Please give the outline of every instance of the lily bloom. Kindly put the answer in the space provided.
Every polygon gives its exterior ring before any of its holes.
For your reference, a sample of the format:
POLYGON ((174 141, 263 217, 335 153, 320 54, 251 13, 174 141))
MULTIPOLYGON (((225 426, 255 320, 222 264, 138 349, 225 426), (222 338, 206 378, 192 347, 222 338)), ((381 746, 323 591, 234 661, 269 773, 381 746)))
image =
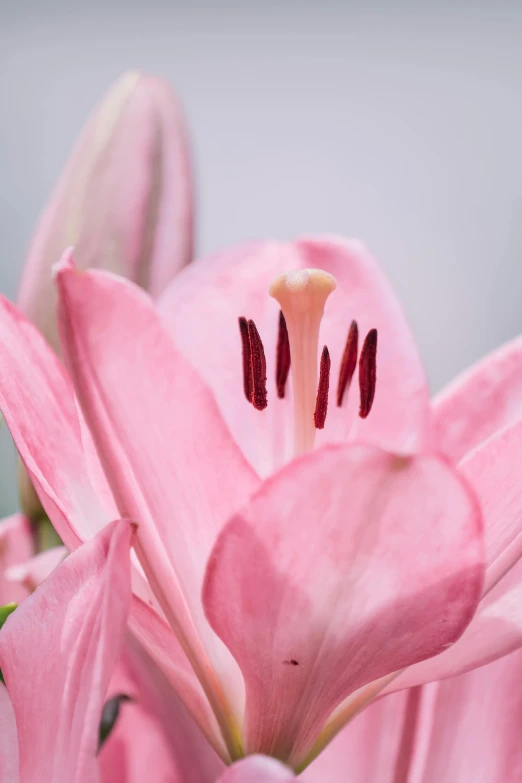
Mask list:
MULTIPOLYGON (((483 475, 484 454, 459 469, 447 458, 413 339, 389 285, 363 245, 321 238, 242 247, 184 270, 171 285, 156 308, 141 289, 108 273, 76 271, 68 255, 57 270, 61 338, 70 376, 31 325, 5 300, 0 311, 0 406, 43 505, 70 550, 117 516, 127 515, 138 521, 130 627, 225 763, 256 752, 277 757, 298 771, 304 768, 351 718, 380 694, 457 673, 522 644, 518 629, 510 630, 508 604, 494 604, 507 622, 492 644, 485 642, 488 604, 508 584, 517 556, 518 517, 503 507, 497 484, 483 475), (486 555, 482 515, 475 495, 480 495, 486 524, 486 555), (336 405, 328 396, 329 384, 337 383, 336 405), (363 347, 356 346, 354 321, 363 347)), ((495 476, 513 464, 509 449, 498 449, 495 476)), ((514 472, 504 478, 514 487, 514 472)))

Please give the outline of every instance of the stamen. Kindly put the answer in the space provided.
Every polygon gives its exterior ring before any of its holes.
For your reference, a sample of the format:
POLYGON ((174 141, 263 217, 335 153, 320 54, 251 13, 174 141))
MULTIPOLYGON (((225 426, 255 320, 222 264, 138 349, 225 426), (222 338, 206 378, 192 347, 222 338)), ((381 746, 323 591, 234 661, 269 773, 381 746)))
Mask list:
POLYGON ((279 317, 279 324, 277 348, 276 378, 277 394, 280 399, 285 398, 285 388, 291 363, 289 339, 285 318, 281 309, 279 317))
POLYGON ((260 336, 253 320, 248 320, 248 333, 250 345, 251 367, 251 382, 252 386, 251 401, 254 406, 257 410, 264 410, 267 406, 266 367, 266 362, 264 348, 260 336))
POLYGON ((280 304, 286 322, 290 347, 294 405, 295 452, 298 454, 313 448, 315 440, 314 416, 317 390, 319 329, 326 300, 337 285, 333 276, 321 270, 309 269, 282 275, 274 280, 270 288, 270 293, 280 304))
POLYGON ((251 371, 252 358, 248 326, 247 318, 243 317, 238 318, 242 347, 243 381, 244 393, 246 398, 250 403, 252 400, 252 369, 251 371))
POLYGON ((376 363, 377 341, 377 329, 371 329, 366 336, 361 353, 359 364, 360 409, 359 416, 364 419, 369 415, 373 404, 376 386, 376 363))
POLYGON ((337 406, 341 408, 345 392, 349 390, 350 386, 357 363, 358 345, 358 327, 357 322, 353 320, 349 330, 345 347, 343 354, 340 371, 337 392, 337 406))
POLYGON ((327 413, 329 385, 331 361, 327 346, 325 345, 322 352, 320 364, 320 372, 314 419, 315 428, 320 430, 324 428, 327 413))

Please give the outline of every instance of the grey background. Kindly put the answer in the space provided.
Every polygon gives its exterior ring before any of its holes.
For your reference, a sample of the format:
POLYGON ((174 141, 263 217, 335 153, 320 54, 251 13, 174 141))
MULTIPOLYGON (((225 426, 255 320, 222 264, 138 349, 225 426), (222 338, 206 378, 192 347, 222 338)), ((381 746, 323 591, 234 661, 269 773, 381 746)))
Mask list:
MULTIPOLYGON (((522 330, 522 156, 520 149, 522 134, 522 6, 514 2, 479 3, 315 2, 242 3, 160 2, 33 2, 0 0, 0 290, 14 298, 26 247, 39 212, 88 113, 110 82, 128 67, 141 67, 172 79, 182 100, 192 133, 198 188, 198 255, 244 239, 270 237, 289 238, 302 232, 331 231, 363 237, 381 260, 405 305, 435 391, 465 365, 522 330)), ((5 430, 0 437, 0 514, 16 508, 13 457, 5 430)))

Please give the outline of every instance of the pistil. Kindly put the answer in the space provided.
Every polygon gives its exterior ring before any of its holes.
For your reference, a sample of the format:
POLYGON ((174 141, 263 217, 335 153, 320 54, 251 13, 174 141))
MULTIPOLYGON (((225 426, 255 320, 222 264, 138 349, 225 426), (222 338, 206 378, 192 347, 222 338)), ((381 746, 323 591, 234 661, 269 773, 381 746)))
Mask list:
POLYGON ((336 286, 335 278, 326 272, 315 269, 307 269, 281 275, 273 281, 269 292, 280 304, 287 328, 290 348, 294 403, 295 454, 298 454, 312 449, 315 441, 315 413, 318 382, 318 358, 319 330, 326 300, 336 286))

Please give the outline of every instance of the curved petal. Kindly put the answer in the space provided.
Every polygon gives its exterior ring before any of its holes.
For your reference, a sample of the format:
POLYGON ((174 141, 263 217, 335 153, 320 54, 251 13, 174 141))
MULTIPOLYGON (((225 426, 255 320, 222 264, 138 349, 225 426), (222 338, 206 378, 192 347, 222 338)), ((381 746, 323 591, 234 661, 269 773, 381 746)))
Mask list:
POLYGON ((328 346, 332 362, 332 386, 336 384, 348 329, 352 319, 357 319, 362 336, 371 328, 378 328, 377 392, 371 415, 364 421, 357 417, 358 399, 355 388, 351 390, 346 408, 336 409, 332 393, 323 440, 341 440, 359 438, 399 453, 412 453, 424 451, 430 443, 429 393, 415 343, 400 307, 385 276, 362 243, 353 240, 320 237, 302 239, 292 243, 267 242, 240 246, 188 267, 173 282, 159 301, 159 307, 175 343, 190 360, 212 389, 227 423, 247 457, 263 476, 290 456, 283 432, 291 399, 278 400, 275 393, 275 359, 278 323, 278 305, 268 294, 270 282, 285 271, 310 267, 324 269, 336 277, 339 286, 327 300, 319 344, 328 346), (267 362, 269 406, 262 415, 246 402, 243 395, 241 348, 237 322, 239 315, 255 320, 264 344, 267 362))
POLYGON ((386 690, 391 690, 445 678, 484 664, 510 652, 522 645, 522 496, 520 490, 522 479, 520 456, 522 449, 522 421, 494 436, 470 453, 461 464, 461 472, 475 491, 483 512, 486 553, 486 574, 483 597, 472 621, 457 643, 437 657, 421 662, 400 675, 386 690))
POLYGON ((522 338, 519 337, 498 349, 464 372, 436 397, 433 403, 434 433, 438 448, 454 462, 457 462, 496 432, 522 418, 522 338))
POLYGON ((319 755, 306 770, 307 783, 341 783, 345 781, 352 783, 396 783, 394 777, 402 734, 407 702, 406 691, 380 699, 372 704, 345 727, 341 732, 319 755))
POLYGON ((0 407, 16 446, 47 513, 58 533, 68 548, 73 549, 104 526, 110 519, 93 491, 89 480, 73 388, 60 362, 39 333, 9 301, 0 296, 0 407))
POLYGON ((4 685, 0 683, 0 780, 12 783, 19 783, 19 777, 18 740, 15 715, 7 690, 4 685))
POLYGON ((112 679, 107 698, 123 693, 131 697, 131 702, 122 709, 114 729, 99 754, 101 783, 141 783, 149 779, 155 783, 185 783, 195 779, 199 783, 214 783, 224 766, 209 746, 206 740, 164 680, 155 682, 148 657, 136 656, 128 648, 112 679))
POLYGON ((263 752, 287 760, 298 769, 328 716, 343 699, 363 685, 438 652, 458 638, 473 615, 483 587, 483 546, 480 514, 472 496, 456 474, 441 459, 429 457, 399 458, 372 447, 353 445, 324 448, 295 461, 266 482, 248 506, 226 525, 210 558, 202 596, 209 621, 239 662, 246 684, 245 746, 248 752, 263 752))
POLYGON ((156 295, 162 291, 178 270, 191 260, 193 211, 190 164, 186 134, 179 106, 168 84, 162 80, 136 72, 129 72, 116 82, 102 100, 84 129, 62 176, 40 220, 30 249, 19 292, 19 306, 43 332, 55 349, 59 348, 56 326, 56 295, 51 278, 51 269, 66 248, 74 243, 80 268, 96 267, 107 268, 132 279, 156 295))
POLYGON ((13 583, 6 575, 6 571, 13 566, 26 561, 33 556, 34 545, 30 522, 23 514, 15 514, 0 521, 0 605, 13 602, 20 603, 27 595, 27 588, 23 585, 13 583))
POLYGON ((242 760, 235 764, 219 778, 218 783, 288 783, 296 778, 290 769, 274 759, 259 755, 254 755, 242 760))
POLYGON ((506 783, 519 780, 522 775, 522 747, 519 730, 522 720, 522 690, 520 686, 522 671, 522 653, 518 651, 487 666, 438 684, 432 709, 431 722, 432 726, 423 775, 418 778, 419 783, 439 783, 444 780, 453 783, 506 783))
MULTIPOLYGON (((167 682, 162 690, 170 690, 166 685, 170 685, 179 696, 209 742, 220 756, 227 759, 227 754, 212 710, 199 681, 176 637, 170 627, 145 603, 134 596, 130 615, 129 626, 133 636, 149 656, 149 669, 152 660, 163 674, 167 682)), ((175 694, 170 693, 170 699, 175 700, 175 694)))
POLYGON ((182 355, 175 349, 147 295, 137 287, 105 272, 76 272, 67 257, 56 272, 61 301, 59 311, 62 342, 80 400, 119 508, 138 522, 137 550, 146 574, 167 617, 202 681, 214 693, 200 639, 206 644, 216 666, 222 666, 235 688, 239 710, 242 685, 232 658, 211 631, 203 615, 200 592, 207 557, 226 518, 247 499, 259 482, 229 434, 210 392, 182 355))
POLYGON ((99 720, 105 695, 114 666, 118 658, 126 624, 130 601, 130 549, 132 528, 126 521, 116 521, 69 557, 7 620, 0 634, 0 664, 16 716, 20 754, 20 783, 53 783, 78 780, 88 783, 97 779, 95 756, 99 720))

